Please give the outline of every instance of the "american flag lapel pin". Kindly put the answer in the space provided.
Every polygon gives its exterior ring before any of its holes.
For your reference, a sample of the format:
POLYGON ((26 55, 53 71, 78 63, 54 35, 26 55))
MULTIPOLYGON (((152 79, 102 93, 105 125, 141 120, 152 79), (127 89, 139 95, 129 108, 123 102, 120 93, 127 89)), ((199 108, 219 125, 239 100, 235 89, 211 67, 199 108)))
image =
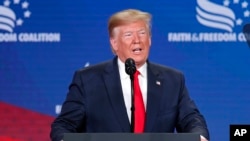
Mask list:
POLYGON ((156 84, 160 86, 161 84, 161 82, 160 81, 156 81, 156 84))

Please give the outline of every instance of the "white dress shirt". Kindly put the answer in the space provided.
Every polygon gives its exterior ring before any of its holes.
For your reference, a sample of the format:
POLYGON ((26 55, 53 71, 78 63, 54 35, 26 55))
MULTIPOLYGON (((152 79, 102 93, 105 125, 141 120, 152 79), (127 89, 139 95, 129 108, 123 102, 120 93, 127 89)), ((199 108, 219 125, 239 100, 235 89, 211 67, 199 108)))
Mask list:
MULTIPOLYGON (((118 65, 120 77, 120 81, 121 81, 123 95, 127 112, 128 117, 130 122, 131 122, 131 82, 130 77, 125 71, 125 65, 118 57, 118 65)), ((139 81, 140 88, 142 93, 143 100, 145 108, 146 108, 147 103, 147 63, 145 63, 145 64, 138 69, 138 70, 140 73, 138 77, 139 81)))

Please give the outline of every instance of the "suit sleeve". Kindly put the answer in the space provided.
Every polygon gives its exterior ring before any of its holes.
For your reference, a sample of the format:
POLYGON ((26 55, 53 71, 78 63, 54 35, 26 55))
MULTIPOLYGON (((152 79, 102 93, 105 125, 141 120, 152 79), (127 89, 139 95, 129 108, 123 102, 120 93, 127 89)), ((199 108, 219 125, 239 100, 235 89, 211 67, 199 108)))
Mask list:
POLYGON ((179 99, 179 105, 178 103, 179 109, 179 113, 177 127, 177 131, 179 132, 198 133, 203 136, 207 139, 209 140, 209 133, 208 131, 206 122, 203 116, 199 111, 193 100, 190 97, 187 90, 185 83, 185 79, 183 75, 181 75, 181 85, 179 99))
POLYGON ((52 141, 59 141, 63 139, 63 134, 66 133, 72 133, 76 132, 83 131, 84 123, 85 112, 84 107, 84 94, 83 85, 81 79, 80 72, 75 72, 72 82, 69 87, 69 91, 67 95, 66 99, 63 104, 62 107, 60 115, 55 119, 51 126, 51 131, 50 136, 52 141))

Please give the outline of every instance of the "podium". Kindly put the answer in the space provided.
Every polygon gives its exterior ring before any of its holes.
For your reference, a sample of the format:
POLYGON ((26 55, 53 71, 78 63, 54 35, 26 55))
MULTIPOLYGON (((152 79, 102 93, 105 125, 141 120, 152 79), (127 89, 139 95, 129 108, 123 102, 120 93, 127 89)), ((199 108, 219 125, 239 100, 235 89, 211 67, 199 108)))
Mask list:
POLYGON ((64 141, 200 141, 200 136, 199 134, 189 133, 145 133, 141 134, 125 133, 65 133, 64 136, 64 141))

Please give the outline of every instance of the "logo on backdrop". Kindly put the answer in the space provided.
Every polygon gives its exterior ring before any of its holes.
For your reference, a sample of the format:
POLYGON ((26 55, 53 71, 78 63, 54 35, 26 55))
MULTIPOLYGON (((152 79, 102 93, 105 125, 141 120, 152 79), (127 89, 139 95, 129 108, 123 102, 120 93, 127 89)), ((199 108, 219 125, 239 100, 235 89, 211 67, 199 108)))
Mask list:
POLYGON ((197 4, 195 8, 196 12, 196 19, 199 24, 209 29, 218 29, 216 30, 220 32, 205 32, 191 33, 187 32, 175 33, 168 33, 168 41, 173 42, 246 42, 246 38, 242 32, 237 33, 235 30, 237 28, 242 28, 244 20, 249 20, 250 18, 250 12, 248 8, 248 4, 250 4, 245 0, 222 0, 222 4, 217 4, 208 0, 197 0, 197 4))
POLYGON ((0 42, 60 42, 60 33, 32 33, 22 32, 24 33, 16 33, 15 30, 18 27, 20 27, 25 24, 26 21, 30 20, 31 17, 32 19, 32 11, 29 10, 29 2, 26 0, 3 0, 2 5, 0 2, 0 42))

